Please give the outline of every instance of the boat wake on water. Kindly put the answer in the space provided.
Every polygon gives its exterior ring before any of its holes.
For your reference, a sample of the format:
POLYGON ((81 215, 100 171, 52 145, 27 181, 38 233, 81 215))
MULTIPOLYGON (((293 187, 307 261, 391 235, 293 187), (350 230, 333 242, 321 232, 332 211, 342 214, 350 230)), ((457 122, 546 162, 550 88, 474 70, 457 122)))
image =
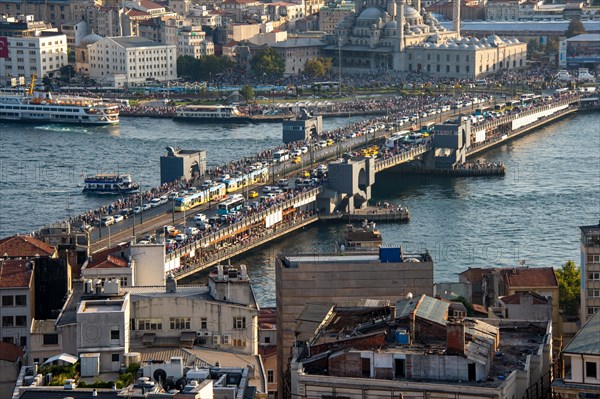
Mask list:
POLYGON ((84 133, 89 134, 90 132, 88 129, 82 128, 75 126, 69 126, 49 124, 50 125, 45 125, 35 126, 34 129, 39 130, 59 132, 65 132, 84 133))

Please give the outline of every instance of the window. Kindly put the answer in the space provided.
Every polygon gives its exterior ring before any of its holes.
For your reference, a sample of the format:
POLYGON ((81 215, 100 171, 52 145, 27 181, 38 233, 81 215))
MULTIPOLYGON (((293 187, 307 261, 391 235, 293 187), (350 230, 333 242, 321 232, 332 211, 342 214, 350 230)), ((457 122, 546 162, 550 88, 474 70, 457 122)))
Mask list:
POLYGON ((119 340, 120 338, 120 331, 117 329, 112 329, 110 335, 111 340, 119 340))
POLYGON ((600 289, 588 289, 588 298, 600 298, 600 289))
POLYGON ((170 329, 173 330, 182 330, 187 329, 188 331, 191 327, 190 326, 190 318, 170 318, 170 329))
POLYGON ((587 255, 587 263, 600 263, 600 255, 587 255))
POLYGON ((586 378, 597 378, 597 364, 594 362, 585 362, 585 368, 586 378))
POLYGON ((589 280, 600 280, 600 272, 590 272, 589 275, 589 280))
POLYGON ((27 324, 27 316, 21 315, 17 315, 19 316, 15 316, 15 326, 26 326, 27 324))
POLYGON ((246 327, 246 321, 245 317, 234 317, 233 320, 234 329, 245 329, 246 327))
POLYGON ((139 319, 138 322, 138 330, 162 330, 162 321, 163 320, 154 318, 152 319, 139 319))
POLYGON ((3 337, 2 340, 4 342, 14 344, 14 338, 12 337, 3 337))
POLYGON ((44 334, 43 337, 43 345, 58 345, 58 334, 44 334))
POLYGON ((15 295, 15 306, 26 306, 27 304, 27 299, 26 295, 15 295))
POLYGON ((119 362, 120 360, 120 355, 117 353, 113 353, 111 356, 111 361, 114 362, 119 362))
POLYGON ((10 327, 14 326, 14 320, 13 316, 3 316, 2 319, 2 326, 5 327, 10 327))
POLYGON ((206 330, 207 328, 207 318, 201 318, 201 328, 202 330, 206 330))
POLYGON ((11 295, 7 296, 2 296, 2 306, 13 306, 13 296, 11 295))
POLYGON ((600 307, 588 307, 587 310, 588 317, 594 315, 599 309, 600 311, 600 307))
POLYGON ((270 383, 274 383, 274 370, 267 370, 267 382, 270 383))
POLYGON ((269 336, 266 336, 264 341, 266 342, 264 343, 270 343, 271 341, 269 336))

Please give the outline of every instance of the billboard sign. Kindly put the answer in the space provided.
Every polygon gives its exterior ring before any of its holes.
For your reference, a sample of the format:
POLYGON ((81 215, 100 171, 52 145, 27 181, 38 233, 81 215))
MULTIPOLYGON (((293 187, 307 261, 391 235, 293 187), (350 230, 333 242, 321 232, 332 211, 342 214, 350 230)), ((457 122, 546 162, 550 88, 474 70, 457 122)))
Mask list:
POLYGON ((4 59, 8 58, 9 54, 8 47, 8 38, 6 37, 0 37, 0 58, 4 58, 4 59))

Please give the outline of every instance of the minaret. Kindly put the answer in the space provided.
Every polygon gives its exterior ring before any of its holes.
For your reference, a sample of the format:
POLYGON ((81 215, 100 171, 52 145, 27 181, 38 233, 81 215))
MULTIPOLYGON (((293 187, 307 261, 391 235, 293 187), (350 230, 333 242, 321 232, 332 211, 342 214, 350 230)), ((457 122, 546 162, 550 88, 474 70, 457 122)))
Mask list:
POLYGON ((416 7, 417 12, 420 14, 421 14, 421 0, 417 0, 416 7))
POLYGON ((398 52, 403 52, 405 47, 404 32, 404 0, 396 0, 396 17, 399 43, 398 48, 398 52))
POLYGON ((461 0, 452 0, 454 1, 453 8, 453 17, 452 30, 457 32, 457 38, 460 38, 460 31, 461 27, 460 20, 460 12, 461 0))

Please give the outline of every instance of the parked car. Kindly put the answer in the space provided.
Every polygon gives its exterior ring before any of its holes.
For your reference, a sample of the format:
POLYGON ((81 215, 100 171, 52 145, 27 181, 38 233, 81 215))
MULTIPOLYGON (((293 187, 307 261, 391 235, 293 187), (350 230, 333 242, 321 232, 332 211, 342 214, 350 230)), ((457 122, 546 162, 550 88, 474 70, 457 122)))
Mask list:
POLYGON ((200 233, 200 230, 198 228, 194 227, 188 227, 186 230, 186 234, 189 235, 196 235, 200 233))
POLYGON ((157 207, 162 204, 162 200, 159 198, 152 198, 149 203, 152 208, 157 207))
POLYGON ((115 220, 113 216, 106 216, 101 219, 101 225, 104 226, 109 226, 114 224, 115 222, 115 220))
POLYGON ((202 213, 199 213, 194 216, 194 221, 195 219, 196 224, 199 224, 207 222, 208 219, 206 215, 202 213))

